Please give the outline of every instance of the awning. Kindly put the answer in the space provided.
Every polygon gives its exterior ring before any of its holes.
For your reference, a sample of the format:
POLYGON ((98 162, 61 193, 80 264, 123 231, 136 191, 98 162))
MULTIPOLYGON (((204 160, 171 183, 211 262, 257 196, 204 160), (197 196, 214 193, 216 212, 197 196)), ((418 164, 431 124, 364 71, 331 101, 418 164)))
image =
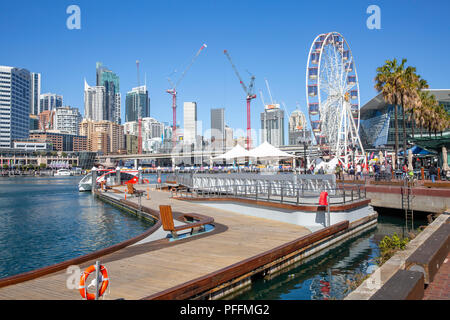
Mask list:
MULTIPOLYGON (((427 150, 418 146, 413 146, 413 147, 407 150, 407 155, 409 152, 409 150, 411 150, 413 155, 429 155, 433 153, 427 150)), ((404 153, 402 150, 400 153, 399 151, 399 155, 403 155, 404 153)))
POLYGON ((234 148, 223 154, 212 158, 212 160, 228 160, 232 159, 249 157, 249 151, 245 150, 241 145, 237 144, 234 148))
POLYGON ((262 159, 282 159, 291 158, 295 157, 295 155, 287 153, 273 146, 269 143, 266 141, 257 147, 249 151, 249 156, 253 158, 262 159))

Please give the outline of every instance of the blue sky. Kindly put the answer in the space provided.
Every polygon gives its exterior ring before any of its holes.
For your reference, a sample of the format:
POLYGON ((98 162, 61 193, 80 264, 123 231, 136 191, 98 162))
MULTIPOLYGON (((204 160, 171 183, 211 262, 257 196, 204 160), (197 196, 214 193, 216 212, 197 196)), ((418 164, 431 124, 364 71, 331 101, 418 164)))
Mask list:
POLYGON ((313 40, 320 33, 338 31, 346 38, 352 50, 358 73, 362 106, 375 95, 374 84, 375 70, 387 59, 408 58, 407 64, 415 66, 419 74, 429 82, 431 88, 450 88, 450 18, 450 1, 339 1, 189 0, 76 1, 49 0, 39 1, 4 1, 0 2, 0 25, 1 31, 0 65, 18 66, 42 74, 42 93, 52 92, 64 95, 64 104, 76 107, 84 114, 83 97, 83 78, 91 85, 95 85, 95 63, 99 61, 119 75, 122 97, 122 114, 124 119, 124 104, 126 92, 137 85, 135 60, 140 60, 141 85, 146 73, 151 101, 151 116, 172 124, 171 96, 164 91, 170 87, 167 78, 176 68, 180 73, 203 43, 208 44, 179 86, 177 120, 182 125, 183 118, 182 109, 183 101, 197 101, 199 117, 205 130, 210 127, 210 108, 224 107, 227 125, 234 128, 246 128, 246 105, 244 92, 222 50, 227 49, 245 81, 249 80, 247 69, 256 76, 256 91, 258 98, 252 101, 252 127, 260 128, 260 113, 264 110, 258 92, 262 90, 269 101, 264 79, 268 79, 273 97, 286 103, 288 113, 293 112, 298 101, 302 111, 306 112, 305 75, 308 51, 313 40), (77 4, 81 10, 81 30, 70 30, 66 28, 67 6, 77 4), (381 30, 369 30, 366 25, 368 5, 377 4, 381 10, 381 30))

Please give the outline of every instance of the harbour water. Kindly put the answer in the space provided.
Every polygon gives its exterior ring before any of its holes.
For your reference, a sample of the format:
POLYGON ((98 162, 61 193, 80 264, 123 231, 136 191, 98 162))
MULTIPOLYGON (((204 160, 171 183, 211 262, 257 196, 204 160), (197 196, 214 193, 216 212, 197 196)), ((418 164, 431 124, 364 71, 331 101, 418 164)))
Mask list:
POLYGON ((14 275, 57 263, 105 248, 136 236, 144 232, 151 226, 151 222, 123 212, 93 197, 91 193, 83 193, 78 191, 78 183, 82 176, 67 176, 65 177, 22 177, 0 178, 0 278, 14 275))

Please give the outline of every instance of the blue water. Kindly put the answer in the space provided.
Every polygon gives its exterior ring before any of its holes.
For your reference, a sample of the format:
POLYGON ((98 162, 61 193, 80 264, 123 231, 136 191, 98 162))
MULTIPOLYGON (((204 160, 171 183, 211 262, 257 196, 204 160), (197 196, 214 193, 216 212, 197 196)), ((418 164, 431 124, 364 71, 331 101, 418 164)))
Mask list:
POLYGON ((141 234, 151 226, 151 222, 120 211, 108 204, 94 198, 91 193, 78 193, 78 183, 81 177, 0 177, 0 278, 6 277, 61 262, 79 256, 116 244, 141 234))

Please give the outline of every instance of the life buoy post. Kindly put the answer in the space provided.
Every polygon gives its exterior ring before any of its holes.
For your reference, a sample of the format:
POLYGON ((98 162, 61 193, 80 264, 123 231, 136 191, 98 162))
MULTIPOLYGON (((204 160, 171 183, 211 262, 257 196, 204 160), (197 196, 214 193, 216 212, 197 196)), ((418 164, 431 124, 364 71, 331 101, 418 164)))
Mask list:
POLYGON ((79 289, 80 294, 84 300, 96 300, 104 294, 108 286, 109 282, 108 274, 105 266, 101 265, 99 261, 96 261, 96 264, 88 267, 82 274, 80 278, 79 289), (90 293, 87 291, 88 287, 86 284, 86 281, 90 274, 94 272, 95 277, 94 281, 95 285, 95 293, 90 293))
POLYGON ((326 211, 326 216, 325 227, 329 227, 331 224, 330 208, 329 197, 328 192, 324 191, 320 193, 319 200, 319 206, 325 206, 327 210, 326 211))

